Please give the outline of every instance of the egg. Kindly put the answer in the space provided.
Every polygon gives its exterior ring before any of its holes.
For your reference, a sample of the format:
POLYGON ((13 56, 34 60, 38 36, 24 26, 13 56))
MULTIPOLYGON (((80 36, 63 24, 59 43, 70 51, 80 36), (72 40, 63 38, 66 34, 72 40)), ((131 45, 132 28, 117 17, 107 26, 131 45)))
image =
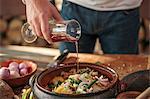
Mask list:
POLYGON ((0 69, 0 79, 8 79, 10 76, 10 71, 7 67, 3 67, 1 68, 0 69))
POLYGON ((20 77, 20 74, 16 71, 10 71, 10 78, 16 78, 20 77))
POLYGON ((9 65, 10 68, 12 66, 18 68, 19 66, 20 65, 16 62, 11 62, 9 65))
POLYGON ((26 63, 23 62, 19 64, 19 68, 20 70, 24 68, 26 68, 27 70, 28 66, 26 63))
POLYGON ((17 71, 19 74, 19 64, 15 62, 11 62, 9 65, 8 69, 11 71, 17 71))
POLYGON ((20 70, 20 74, 23 75, 27 75, 28 73, 28 69, 26 68, 24 68, 20 70))

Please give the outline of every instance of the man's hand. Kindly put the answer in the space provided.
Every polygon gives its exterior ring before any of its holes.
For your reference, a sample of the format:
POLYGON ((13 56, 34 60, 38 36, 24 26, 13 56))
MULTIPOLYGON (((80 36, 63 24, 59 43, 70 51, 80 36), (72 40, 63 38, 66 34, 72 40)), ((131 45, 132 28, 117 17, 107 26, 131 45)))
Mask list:
POLYGON ((44 37, 45 40, 49 43, 51 43, 50 33, 49 28, 50 27, 48 23, 49 19, 53 18, 57 21, 61 21, 63 20, 56 8, 47 0, 25 0, 26 6, 26 10, 27 20, 28 22, 31 26, 33 30, 33 32, 37 34, 37 36, 44 37))

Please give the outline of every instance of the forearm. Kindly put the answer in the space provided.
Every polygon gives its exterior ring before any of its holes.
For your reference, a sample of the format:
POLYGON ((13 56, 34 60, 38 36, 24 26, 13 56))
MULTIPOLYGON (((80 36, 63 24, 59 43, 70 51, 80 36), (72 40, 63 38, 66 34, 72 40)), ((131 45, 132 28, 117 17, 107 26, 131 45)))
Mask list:
MULTIPOLYGON (((26 2, 32 2, 30 1, 34 2, 38 0, 22 0, 22 3, 26 5, 26 2)), ((52 0, 47 0, 50 1, 52 0)))

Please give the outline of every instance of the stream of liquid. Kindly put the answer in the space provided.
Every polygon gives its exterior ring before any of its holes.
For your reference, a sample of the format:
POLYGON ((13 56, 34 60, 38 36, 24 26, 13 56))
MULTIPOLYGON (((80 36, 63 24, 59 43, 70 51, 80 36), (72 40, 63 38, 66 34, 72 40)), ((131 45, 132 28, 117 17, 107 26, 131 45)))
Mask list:
POLYGON ((78 45, 78 41, 75 42, 76 52, 77 58, 76 62, 77 64, 77 68, 76 72, 80 71, 79 70, 79 55, 78 57, 79 50, 78 45))

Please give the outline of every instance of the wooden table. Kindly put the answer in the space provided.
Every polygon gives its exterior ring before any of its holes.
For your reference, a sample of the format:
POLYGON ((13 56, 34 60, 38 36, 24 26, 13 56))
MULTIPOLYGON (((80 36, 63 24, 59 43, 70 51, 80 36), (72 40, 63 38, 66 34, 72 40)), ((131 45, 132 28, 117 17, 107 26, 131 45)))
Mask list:
MULTIPOLYGON (((145 70, 150 69, 150 56, 136 55, 101 55, 85 54, 79 54, 79 62, 95 63, 99 62, 103 64, 107 64, 105 65, 113 69, 118 73, 120 81, 124 76, 125 76, 131 73, 141 70, 145 70)), ((74 53, 70 53, 65 60, 64 63, 70 63, 75 61, 76 59, 76 54, 74 53)), ((49 61, 47 63, 45 62, 43 63, 37 62, 38 66, 39 64, 38 71, 40 71, 44 70, 46 65, 49 61), (42 64, 43 64, 43 66, 39 66, 42 64)), ((14 89, 15 93, 17 93, 17 95, 21 96, 21 90, 25 87, 21 87, 21 88, 14 89)), ((25 86, 28 87, 30 86, 25 86)))
MULTIPOLYGON (((118 73, 119 77, 119 79, 121 79, 125 76, 131 73, 141 70, 145 70, 150 69, 150 54, 149 56, 147 55, 102 55, 86 54, 80 53, 79 56, 79 61, 82 62, 94 63, 99 62, 106 65, 107 66, 113 69, 118 73)), ((33 48, 29 47, 9 46, 6 48, 0 48, 0 53, 4 53, 8 55, 9 56, 15 56, 15 58, 19 58, 27 59, 35 61, 38 65, 38 71, 41 71, 45 69, 47 64, 53 60, 54 56, 59 55, 59 51, 56 51, 49 49, 33 48), (32 51, 32 53, 29 52, 32 51)), ((70 53, 67 57, 67 59, 63 62, 67 63, 71 62, 75 62, 76 58, 76 53, 70 53)), ((23 85, 22 87, 15 89, 14 90, 17 95, 21 95, 21 91, 24 87, 23 85)), ((28 84, 27 87, 29 87, 28 84)))
MULTIPOLYGON (((79 62, 83 62, 94 63, 99 62, 103 64, 107 64, 105 65, 115 70, 118 74, 120 79, 121 79, 125 76, 129 74, 137 71, 142 70, 150 69, 150 56, 146 55, 101 55, 85 54, 79 54, 79 62)), ((75 53, 71 53, 70 55, 69 53, 67 60, 66 58, 65 63, 69 63, 75 61, 76 59, 76 55, 75 53)))

